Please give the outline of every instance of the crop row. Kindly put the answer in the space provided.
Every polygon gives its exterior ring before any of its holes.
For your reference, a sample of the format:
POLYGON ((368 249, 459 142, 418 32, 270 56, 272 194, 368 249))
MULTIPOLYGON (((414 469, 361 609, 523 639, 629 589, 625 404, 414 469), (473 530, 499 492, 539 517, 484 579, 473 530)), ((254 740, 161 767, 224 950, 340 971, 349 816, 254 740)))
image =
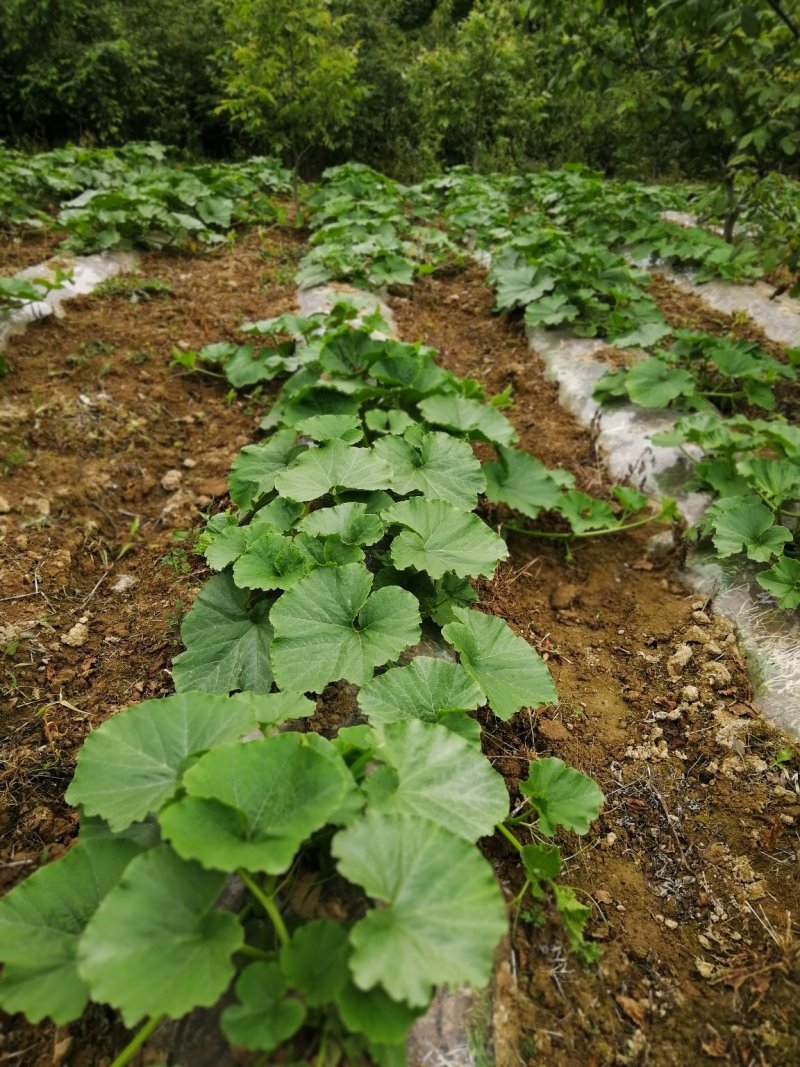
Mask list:
MULTIPOLYGON (((36 1021, 47 1016, 62 1024, 79 1017, 89 1000, 111 1005, 137 1033, 115 1063, 126 1064, 162 1020, 216 1004, 233 983, 235 998, 221 1011, 220 1024, 231 1044, 267 1052, 292 1039, 301 1057, 335 1048, 351 1063, 404 1064, 406 1034, 439 985, 484 984, 490 975, 494 948, 506 929, 506 902, 475 842, 497 831, 519 854, 526 880, 513 905, 552 892, 572 945, 589 960, 597 953, 582 931, 590 911, 558 880, 562 857, 551 839, 558 827, 585 834, 603 799, 595 783, 553 757, 532 762, 511 818, 506 785, 481 753, 481 723, 557 699, 544 661, 505 622, 477 610, 470 578, 490 575, 507 554, 505 543, 475 512, 499 461, 480 465, 469 442, 489 442, 514 463, 524 462, 512 426, 475 383, 438 368, 430 349, 377 337, 375 315, 355 324, 352 306, 339 306, 328 316, 255 324, 268 338, 291 327, 309 339, 268 344, 287 378, 267 419, 268 439, 244 448, 231 467, 230 492, 236 510, 211 517, 201 542, 214 575, 202 589, 181 628, 186 649, 174 662, 175 695, 129 707, 87 737, 67 799, 80 809, 80 839, 63 859, 38 871, 0 902, 1 1005, 36 1021), (351 717, 326 734, 314 730, 315 700, 337 681, 359 686, 351 717), (302 902, 314 884, 323 898, 315 910, 302 902)), ((562 492, 559 478, 540 472, 538 491, 562 492)))

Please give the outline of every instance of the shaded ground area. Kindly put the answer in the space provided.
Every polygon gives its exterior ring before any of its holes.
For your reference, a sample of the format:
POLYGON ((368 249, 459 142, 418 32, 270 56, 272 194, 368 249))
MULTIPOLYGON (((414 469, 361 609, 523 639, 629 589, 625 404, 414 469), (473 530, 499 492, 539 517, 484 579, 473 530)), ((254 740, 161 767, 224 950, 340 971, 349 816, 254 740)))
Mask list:
MULTIPOLYGON (((569 953, 557 913, 526 905, 498 954, 497 975, 485 1018, 493 1045, 485 1064, 612 1065, 762 1064, 785 1067, 800 1060, 800 1036, 792 1019, 800 972, 791 912, 797 898, 798 761, 776 762, 784 741, 756 716, 732 628, 674 580, 678 550, 650 557, 646 531, 574 545, 570 553, 548 542, 518 538, 495 581, 480 585, 481 599, 547 656, 561 696, 558 707, 517 715, 509 724, 485 721, 487 750, 514 793, 530 756, 555 754, 596 777, 609 798, 604 814, 587 840, 565 836, 566 878, 595 909, 591 933, 606 951, 599 965, 587 970, 569 953)), ((6 889, 72 841, 76 824, 62 800, 84 732, 121 707, 171 690, 168 666, 179 645, 177 626, 206 574, 175 532, 196 528, 206 510, 222 508, 231 457, 254 433, 262 407, 258 398, 229 397, 224 382, 169 370, 170 351, 231 338, 242 319, 276 314, 292 306, 296 236, 275 230, 242 238, 233 249, 204 258, 143 256, 140 274, 171 284, 173 296, 92 296, 66 304, 66 319, 37 324, 8 348, 11 374, 0 383, 0 610, 4 741, 0 777, 0 877, 6 889)), ((513 418, 525 447, 549 465, 568 467, 588 492, 609 488, 591 437, 562 410, 519 326, 494 317, 482 272, 473 267, 461 275, 419 282, 412 294, 392 301, 402 336, 436 345, 444 365, 482 380, 492 392, 514 385, 513 418)), ((29 1027, 15 1016, 0 1034, 0 1063, 105 1067, 122 1033, 112 1014, 96 1007, 71 1028, 29 1027)), ((521 885, 518 864, 501 841, 487 845, 509 899, 521 885)), ((314 726, 332 726, 352 710, 352 692, 330 687, 314 726)))

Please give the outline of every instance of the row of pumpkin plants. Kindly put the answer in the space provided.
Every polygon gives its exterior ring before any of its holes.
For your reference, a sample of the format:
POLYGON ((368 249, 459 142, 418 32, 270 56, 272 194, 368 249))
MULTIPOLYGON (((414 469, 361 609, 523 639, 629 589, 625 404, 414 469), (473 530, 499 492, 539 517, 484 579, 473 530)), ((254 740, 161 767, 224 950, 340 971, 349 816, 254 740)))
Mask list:
POLYGON ((525 881, 512 904, 553 895, 572 947, 587 960, 597 953, 582 933, 590 911, 558 878, 563 860, 552 838, 559 827, 585 835, 604 798, 595 782, 555 758, 534 759, 511 812, 507 785, 481 753, 481 720, 487 724, 557 700, 547 667, 531 646, 502 620, 479 611, 470 578, 489 577, 508 553, 504 540, 475 513, 482 493, 501 507, 517 499, 531 515, 575 493, 567 472, 550 472, 514 446, 515 429, 474 380, 458 378, 436 365, 432 349, 375 336, 383 321, 341 304, 328 316, 287 317, 251 325, 264 346, 215 345, 200 354, 237 379, 247 364, 262 378, 289 374, 264 425, 270 436, 243 449, 232 465, 229 492, 235 508, 210 519, 200 543, 214 575, 202 589, 181 628, 186 650, 173 661, 175 695, 130 707, 87 736, 67 798, 80 809, 80 840, 63 858, 38 870, 0 902, 0 1006, 63 1024, 79 1018, 89 1001, 112 1006, 136 1033, 113 1063, 128 1064, 163 1020, 217 1004, 221 1029, 231 1044, 267 1053, 291 1041, 295 1062, 404 1064, 408 1028, 426 1010, 437 986, 484 985, 490 976, 494 950, 507 928, 506 902, 477 840, 497 832, 519 855, 525 881), (351 718, 324 733, 315 728, 316 701, 336 682, 359 687, 351 718), (470 442, 491 443, 498 459, 480 464, 470 442), (302 887, 317 884, 323 901, 316 910, 304 905, 302 887))
POLYGON ((410 284, 414 277, 447 268, 470 247, 491 264, 487 279, 495 291, 495 311, 523 315, 528 329, 568 328, 580 336, 604 338, 630 355, 626 365, 602 376, 594 394, 602 403, 630 402, 648 409, 670 408, 680 415, 673 430, 654 436, 654 444, 680 446, 693 466, 693 487, 711 494, 714 503, 689 536, 706 541, 717 558, 751 561, 761 567, 756 579, 787 611, 800 607, 800 429, 781 412, 796 409, 800 339, 776 358, 755 342, 724 334, 671 327, 649 292, 650 274, 631 263, 631 258, 696 270, 698 280, 755 278, 762 272, 752 245, 731 245, 698 227, 685 228, 660 216, 670 202, 669 190, 603 181, 579 168, 517 177, 479 176, 463 168, 407 189, 361 165, 351 164, 330 170, 309 198, 314 230, 310 250, 301 265, 301 277, 315 283, 334 276, 369 287, 385 284, 410 284))

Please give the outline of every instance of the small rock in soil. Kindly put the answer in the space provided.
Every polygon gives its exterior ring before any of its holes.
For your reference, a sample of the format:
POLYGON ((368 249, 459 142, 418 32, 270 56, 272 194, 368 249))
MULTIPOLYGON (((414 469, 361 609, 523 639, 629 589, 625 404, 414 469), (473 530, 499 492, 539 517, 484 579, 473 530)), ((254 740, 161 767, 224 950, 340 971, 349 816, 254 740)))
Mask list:
POLYGON ((0 514, 8 514, 11 510, 11 506, 5 496, 0 495, 0 514))
POLYGON ((731 675, 729 670, 721 663, 712 662, 706 664, 703 670, 703 676, 707 683, 713 688, 721 688, 731 683, 731 675))
POLYGON ((686 666, 693 656, 693 651, 690 645, 686 644, 681 644, 667 662, 667 666, 668 672, 671 678, 677 678, 683 671, 686 666))
POLYGON ((557 610, 569 609, 577 599, 580 593, 580 588, 574 584, 564 583, 557 586, 552 592, 550 596, 550 603, 553 608, 557 610))
POLYGON ((696 686, 688 685, 681 690, 681 698, 688 703, 692 703, 699 700, 699 691, 696 686))
POLYGON ((61 635, 61 642, 70 647, 79 647, 86 643, 89 635, 88 628, 84 623, 78 622, 66 633, 61 635))
POLYGON ((706 644, 709 640, 709 635, 698 626, 694 625, 688 629, 684 636, 685 641, 689 643, 706 644))
POLYGON ((569 732, 563 724, 556 721, 544 719, 540 719, 537 725, 537 732, 545 739, 549 741, 554 741, 567 740, 570 736, 569 732))
POLYGON ((183 474, 181 470, 177 469, 171 469, 165 473, 160 482, 162 488, 169 492, 173 492, 179 488, 182 480, 183 474))
POLYGON ((111 587, 111 591, 119 593, 128 591, 136 585, 136 580, 133 576, 123 573, 111 587))

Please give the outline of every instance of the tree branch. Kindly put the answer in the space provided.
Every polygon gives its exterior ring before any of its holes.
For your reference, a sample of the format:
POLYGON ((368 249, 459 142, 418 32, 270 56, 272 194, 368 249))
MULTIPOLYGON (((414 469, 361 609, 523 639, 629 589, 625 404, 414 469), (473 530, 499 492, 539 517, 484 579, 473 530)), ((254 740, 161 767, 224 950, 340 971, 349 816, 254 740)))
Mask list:
POLYGON ((767 0, 768 5, 778 17, 788 28, 796 40, 800 41, 800 28, 794 22, 789 15, 784 12, 778 0, 767 0))

